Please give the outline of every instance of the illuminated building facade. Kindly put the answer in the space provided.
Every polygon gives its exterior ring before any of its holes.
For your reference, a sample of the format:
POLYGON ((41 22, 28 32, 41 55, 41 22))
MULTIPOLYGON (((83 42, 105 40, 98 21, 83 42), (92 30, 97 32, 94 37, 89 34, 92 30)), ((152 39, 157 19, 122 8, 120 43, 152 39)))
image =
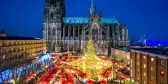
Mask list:
POLYGON ((94 6, 94 4, 93 0, 92 0, 92 4, 90 9, 89 16, 87 17, 68 17, 65 15, 66 11, 65 6, 65 0, 46 0, 46 2, 44 14, 43 33, 43 39, 47 40, 47 43, 48 51, 51 52, 53 51, 56 52, 71 50, 82 50, 88 40, 93 40, 96 48, 99 52, 96 54, 107 54, 109 46, 110 48, 112 47, 114 48, 120 46, 128 46, 129 44, 128 35, 128 31, 127 27, 120 24, 114 17, 110 18, 108 18, 102 17, 102 13, 101 12, 98 14, 94 6))
MULTIPOLYGON (((31 67, 29 66, 34 66, 35 61, 39 55, 46 54, 46 41, 44 40, 36 39, 32 38, 18 37, 9 37, 5 36, 7 37, 0 37, 0 82, 3 82, 11 78, 13 73, 13 75, 14 78, 15 76, 19 77, 18 75, 20 71, 16 71, 18 72, 14 74, 15 70, 26 66, 31 67), (8 72, 11 71, 13 72, 8 72)), ((21 73, 28 73, 30 70, 27 69, 27 67, 23 69, 26 71, 24 72, 21 73)))
POLYGON ((147 48, 149 49, 145 48, 140 48, 138 49, 132 49, 130 54, 131 58, 131 76, 136 83, 139 84, 167 84, 168 82, 168 55, 166 51, 164 52, 160 50, 152 48, 147 48))

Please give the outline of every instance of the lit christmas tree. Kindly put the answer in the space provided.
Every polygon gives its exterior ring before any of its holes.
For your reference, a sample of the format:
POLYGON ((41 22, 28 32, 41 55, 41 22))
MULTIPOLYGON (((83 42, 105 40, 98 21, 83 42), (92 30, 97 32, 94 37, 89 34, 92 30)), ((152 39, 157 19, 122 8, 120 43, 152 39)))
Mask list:
POLYGON ((84 53, 81 55, 83 55, 81 59, 80 59, 76 61, 67 63, 69 64, 69 65, 74 67, 75 66, 79 69, 81 69, 86 72, 88 73, 89 77, 90 78, 97 81, 99 79, 97 78, 102 76, 99 76, 99 72, 102 70, 107 69, 107 68, 112 66, 112 63, 110 61, 106 61, 102 60, 96 56, 95 51, 94 44, 92 40, 89 40, 84 49, 84 53))

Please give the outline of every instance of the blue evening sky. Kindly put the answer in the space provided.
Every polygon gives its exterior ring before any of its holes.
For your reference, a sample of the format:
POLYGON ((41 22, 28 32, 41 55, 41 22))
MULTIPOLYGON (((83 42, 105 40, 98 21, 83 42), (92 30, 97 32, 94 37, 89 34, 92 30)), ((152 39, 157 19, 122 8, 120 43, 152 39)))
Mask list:
MULTIPOLYGON (((122 24, 126 24, 129 30, 129 36, 131 40, 140 39, 140 37, 144 35, 144 34, 148 34, 148 35, 150 39, 161 40, 167 40, 168 38, 168 32, 167 34, 168 28, 168 0, 95 0, 95 4, 97 9, 97 11, 102 11, 104 17, 110 17, 115 16, 122 24)), ((43 12, 44 10, 44 0, 0 0, 0 30, 3 29, 6 31, 7 35, 33 37, 41 37, 42 35, 43 12)), ((91 1, 92 0, 66 0, 66 12, 67 16, 88 16, 89 9, 91 1)))

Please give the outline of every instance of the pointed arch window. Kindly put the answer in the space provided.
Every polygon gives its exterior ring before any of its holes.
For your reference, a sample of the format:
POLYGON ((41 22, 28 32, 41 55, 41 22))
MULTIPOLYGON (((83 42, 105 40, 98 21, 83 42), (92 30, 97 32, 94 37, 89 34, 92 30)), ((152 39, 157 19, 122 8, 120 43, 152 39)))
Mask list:
POLYGON ((51 12, 51 18, 55 17, 54 16, 53 12, 52 14, 51 12))
POLYGON ((91 30, 92 34, 92 39, 94 40, 98 40, 98 31, 99 27, 98 29, 98 24, 93 24, 92 29, 91 27, 92 31, 91 30))

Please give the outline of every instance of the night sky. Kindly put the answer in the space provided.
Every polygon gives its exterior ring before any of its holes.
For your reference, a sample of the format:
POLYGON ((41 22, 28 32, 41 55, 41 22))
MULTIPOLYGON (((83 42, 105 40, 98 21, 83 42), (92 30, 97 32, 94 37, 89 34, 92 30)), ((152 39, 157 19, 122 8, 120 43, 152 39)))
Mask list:
MULTIPOLYGON (((149 38, 149 39, 162 40, 168 40, 168 32, 167 34, 168 28, 168 0, 95 0, 95 4, 97 9, 97 11, 102 11, 103 15, 103 17, 110 17, 115 16, 122 24, 126 24, 129 30, 129 36, 131 40, 140 39, 140 37, 144 35, 144 34, 148 34, 149 38)), ((45 0, 0 0, 0 30, 4 29, 8 36, 17 36, 36 37, 42 37, 42 28, 43 20, 44 4, 45 0)), ((88 16, 91 0, 66 0, 66 15, 69 16, 88 16)))

